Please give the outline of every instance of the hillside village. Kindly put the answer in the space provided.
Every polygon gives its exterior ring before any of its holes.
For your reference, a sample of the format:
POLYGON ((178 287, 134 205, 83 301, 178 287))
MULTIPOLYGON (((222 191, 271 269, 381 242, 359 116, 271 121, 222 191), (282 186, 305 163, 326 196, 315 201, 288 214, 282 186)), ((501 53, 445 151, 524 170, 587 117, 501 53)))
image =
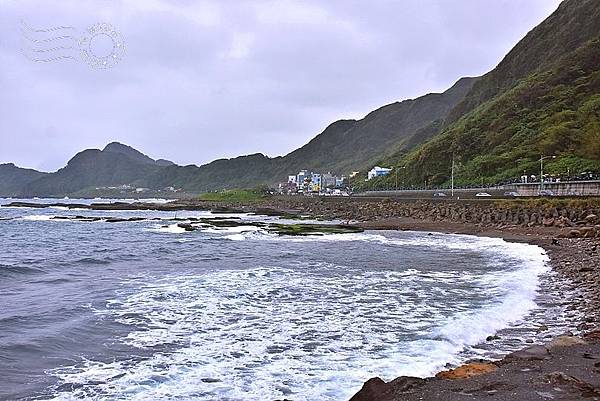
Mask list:
MULTIPOLYGON (((354 178, 360 173, 357 171, 353 172, 348 176, 343 175, 339 176, 335 175, 330 172, 324 173, 316 173, 303 169, 295 175, 289 175, 286 183, 280 183, 278 189, 280 194, 311 194, 315 193, 320 194, 341 195, 348 194, 349 188, 349 178, 354 178)), ((366 180, 367 181, 377 177, 388 175, 393 169, 375 166, 368 172, 366 180)))

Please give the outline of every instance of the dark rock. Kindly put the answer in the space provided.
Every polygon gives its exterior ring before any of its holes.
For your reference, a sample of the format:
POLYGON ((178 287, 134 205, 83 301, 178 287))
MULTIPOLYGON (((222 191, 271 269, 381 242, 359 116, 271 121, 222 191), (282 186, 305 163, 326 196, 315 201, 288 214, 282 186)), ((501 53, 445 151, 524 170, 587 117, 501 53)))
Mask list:
POLYGON ((585 344, 587 342, 579 337, 573 336, 559 336, 554 339, 546 345, 546 348, 550 350, 557 347, 569 347, 569 346, 585 344))
POLYGON ((355 394, 349 401, 376 401, 384 398, 389 389, 387 384, 379 377, 369 379, 367 382, 366 381, 360 391, 355 394))
POLYGON ((419 387, 426 383, 425 379, 414 377, 406 376, 402 376, 395 379, 388 383, 388 386, 392 388, 393 393, 396 394, 409 393, 414 389, 419 387))
POLYGON ((388 383, 377 377, 370 379, 363 385, 362 389, 353 396, 349 401, 379 401, 395 399, 397 395, 409 393, 426 383, 426 380, 420 378, 404 376, 401 376, 388 383))
POLYGON ((205 383, 214 383, 221 382, 221 379, 215 378, 202 378, 201 381, 205 383))
POLYGON ((547 348, 543 346, 539 345, 534 345, 519 351, 514 352, 506 356, 505 361, 518 360, 543 360, 551 358, 550 354, 547 348))
POLYGON ((588 341, 600 341, 600 330, 595 330, 588 333, 587 333, 582 337, 588 341))
POLYGON ((550 384, 567 386, 575 390, 580 391, 583 397, 595 397, 600 396, 600 389, 595 388, 594 386, 576 377, 566 374, 566 373, 557 371, 546 375, 546 379, 550 384))
POLYGON ((177 226, 181 228, 185 229, 185 231, 192 231, 196 230, 196 227, 189 223, 178 223, 177 226))

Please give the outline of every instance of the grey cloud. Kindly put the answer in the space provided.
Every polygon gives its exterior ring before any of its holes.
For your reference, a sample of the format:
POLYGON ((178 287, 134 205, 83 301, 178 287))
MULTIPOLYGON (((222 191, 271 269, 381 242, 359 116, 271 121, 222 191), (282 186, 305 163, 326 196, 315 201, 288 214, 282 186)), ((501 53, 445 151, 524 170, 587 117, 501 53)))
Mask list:
POLYGON ((259 152, 273 156, 284 154, 308 141, 332 121, 343 118, 358 118, 386 103, 446 89, 460 77, 486 73, 526 33, 555 9, 559 0, 513 0, 491 1, 470 0, 340 1, 174 1, 158 0, 116 1, 22 1, 0 0, 0 140, 0 162, 14 162, 22 166, 53 170, 62 166, 73 153, 88 147, 101 147, 113 140, 123 141, 155 157, 168 158, 182 164, 201 164, 220 157, 259 152), (79 62, 34 63, 19 55, 19 19, 40 27, 70 24, 82 30, 99 20, 111 23, 122 32, 128 48, 124 59, 114 69, 103 71, 94 70, 79 62))

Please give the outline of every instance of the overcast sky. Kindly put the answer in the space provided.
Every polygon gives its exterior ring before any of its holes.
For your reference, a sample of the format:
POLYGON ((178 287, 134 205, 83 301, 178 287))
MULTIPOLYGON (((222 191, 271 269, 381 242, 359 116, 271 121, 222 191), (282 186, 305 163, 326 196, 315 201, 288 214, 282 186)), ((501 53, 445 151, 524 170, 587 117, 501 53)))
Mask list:
POLYGON ((166 158, 181 164, 202 164, 217 158, 260 152, 273 156, 285 154, 309 141, 330 123, 342 118, 359 118, 384 104, 446 89, 462 76, 478 76, 493 68, 519 39, 556 9, 560 0, 518 0, 272 1, 62 0, 50 1, 0 0, 0 161, 53 172, 77 152, 86 148, 101 148, 113 140, 129 144, 155 158, 166 158), (110 23, 121 35, 127 48, 121 62, 109 69, 93 69, 72 49, 55 49, 72 38, 91 37, 94 55, 109 55, 113 50, 108 35, 92 36, 85 30, 99 21, 110 23), (42 55, 47 58, 74 57, 42 62, 42 55), (35 32, 30 29, 52 29, 47 32, 35 32))

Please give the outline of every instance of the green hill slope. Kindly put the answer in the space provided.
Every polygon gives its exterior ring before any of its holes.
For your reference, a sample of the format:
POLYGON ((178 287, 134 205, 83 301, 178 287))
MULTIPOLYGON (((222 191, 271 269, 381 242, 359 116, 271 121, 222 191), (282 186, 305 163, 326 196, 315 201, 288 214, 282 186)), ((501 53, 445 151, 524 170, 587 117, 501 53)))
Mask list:
POLYGON ((152 176, 143 181, 147 186, 160 188, 170 185, 192 192, 201 192, 231 188, 246 188, 264 184, 271 185, 277 182, 286 180, 288 175, 297 173, 301 168, 324 172, 331 171, 341 174, 368 167, 384 154, 403 143, 406 148, 412 148, 440 130, 442 122, 469 90, 476 78, 463 78, 445 92, 439 94, 433 93, 414 99, 397 102, 384 106, 370 113, 362 120, 341 120, 334 122, 307 144, 283 157, 270 158, 261 154, 257 154, 228 159, 220 159, 199 167, 193 166, 172 166, 158 171, 152 176), (422 135, 428 127, 428 136, 422 135))
POLYGON ((555 12, 528 33, 503 59, 498 66, 478 80, 466 96, 451 112, 447 120, 447 125, 455 121, 485 102, 513 87, 522 79, 527 77, 533 73, 548 70, 560 63, 563 57, 596 37, 600 31, 600 3, 596 0, 564 0, 555 12))
MULTIPOLYGON (((21 188, 15 187, 19 194, 29 196, 59 196, 86 193, 92 193, 95 187, 117 186, 127 184, 154 189, 159 189, 171 186, 182 189, 187 192, 201 192, 233 188, 247 188, 265 184, 269 185, 286 180, 288 175, 297 173, 301 169, 309 169, 322 172, 331 171, 341 174, 367 167, 379 158, 399 146, 410 149, 439 131, 445 118, 471 88, 475 78, 463 78, 444 93, 432 93, 418 98, 390 104, 373 111, 361 120, 342 120, 334 122, 307 144, 283 157, 270 158, 261 154, 246 155, 230 159, 220 159, 201 166, 179 166, 164 160, 154 160, 129 146, 114 142, 107 145, 103 150, 89 149, 79 153, 62 169, 34 180, 24 182, 21 188)), ((5 193, 0 186, 0 194, 5 193)))
POLYGON ((23 187, 30 183, 47 175, 48 174, 31 169, 20 168, 11 163, 7 164, 0 164, 0 196, 12 197, 20 195, 23 187))
POLYGON ((104 150, 90 149, 78 153, 68 162, 67 166, 53 173, 46 174, 40 178, 29 182, 20 189, 20 194, 27 196, 58 196, 69 195, 85 189, 104 186, 114 186, 140 183, 147 177, 151 176, 164 167, 146 156, 124 145, 112 144, 104 150))
MULTIPOLYGON (((448 185, 453 156, 455 160, 455 177, 457 184, 493 183, 514 179, 524 172, 538 175, 540 155, 557 155, 548 161, 546 171, 553 174, 570 175, 585 171, 600 172, 600 2, 585 0, 566 0, 556 12, 518 44, 495 70, 481 78, 452 113, 460 109, 473 109, 446 126, 440 134, 407 154, 400 152, 383 159, 384 163, 395 165, 403 183, 415 185, 448 185), (542 57, 543 63, 531 61, 541 57, 539 53, 544 45, 549 48, 549 57, 542 57), (495 87, 497 94, 485 89, 495 87), (531 70, 525 77, 517 77, 531 70)), ((396 175, 379 180, 378 186, 390 186, 396 175)))

